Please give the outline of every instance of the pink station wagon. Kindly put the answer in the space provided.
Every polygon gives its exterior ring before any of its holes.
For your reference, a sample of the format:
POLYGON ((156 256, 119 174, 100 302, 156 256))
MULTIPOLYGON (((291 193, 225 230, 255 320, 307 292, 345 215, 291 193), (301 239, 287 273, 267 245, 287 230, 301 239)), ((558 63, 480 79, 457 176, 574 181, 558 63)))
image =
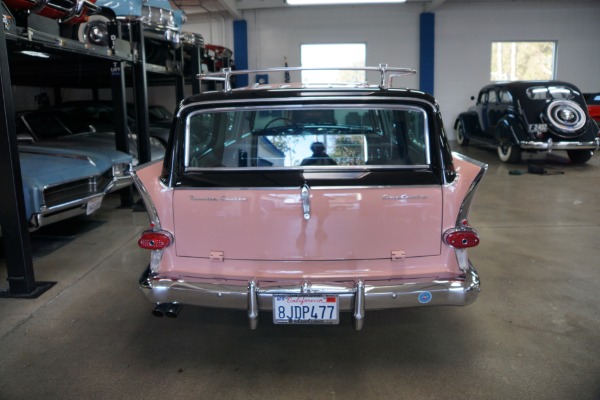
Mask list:
POLYGON ((164 161, 143 165, 132 174, 149 213, 150 229, 142 233, 138 243, 142 248, 151 250, 150 263, 140 279, 141 292, 155 305, 154 315, 176 317, 184 305, 247 310, 250 327, 256 329, 260 314, 266 314, 276 324, 339 324, 341 312, 350 312, 355 329, 362 329, 367 310, 444 305, 469 305, 479 296, 480 280, 466 253, 480 242, 476 231, 469 225, 467 218, 474 193, 488 166, 450 151, 438 106, 433 97, 420 91, 392 88, 392 78, 415 71, 381 65, 377 67, 349 68, 377 75, 380 84, 273 84, 233 89, 230 80, 237 74, 290 74, 303 68, 277 68, 268 70, 234 71, 227 69, 200 77, 219 81, 223 89, 190 97, 179 105, 164 161))

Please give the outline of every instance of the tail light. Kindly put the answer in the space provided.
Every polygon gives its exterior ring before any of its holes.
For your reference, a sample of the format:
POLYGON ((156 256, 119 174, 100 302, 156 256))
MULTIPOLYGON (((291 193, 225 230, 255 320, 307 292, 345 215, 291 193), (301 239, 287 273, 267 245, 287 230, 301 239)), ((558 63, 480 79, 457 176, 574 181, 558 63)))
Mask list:
POLYGON ((444 234, 444 241, 446 244, 458 249, 463 249, 477 246, 480 241, 476 231, 470 228, 465 229, 452 229, 448 231, 444 234))
POLYGON ((138 242, 139 247, 143 249, 154 250, 160 250, 165 248, 169 246, 173 241, 173 237, 169 232, 165 231, 144 231, 138 242))

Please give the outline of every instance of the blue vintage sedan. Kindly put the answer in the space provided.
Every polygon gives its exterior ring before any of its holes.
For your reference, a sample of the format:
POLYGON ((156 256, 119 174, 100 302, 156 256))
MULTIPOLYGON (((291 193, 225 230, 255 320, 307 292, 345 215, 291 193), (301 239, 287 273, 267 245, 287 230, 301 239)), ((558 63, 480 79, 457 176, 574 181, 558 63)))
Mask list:
POLYGON ((116 184, 112 160, 104 156, 91 157, 84 155, 77 155, 67 149, 61 152, 57 148, 53 154, 38 152, 35 147, 27 146, 19 146, 19 156, 23 186, 25 208, 30 232, 46 225, 79 215, 90 215, 101 207, 103 198, 116 184))
POLYGON ((116 191, 131 185, 132 181, 130 174, 133 159, 131 155, 109 148, 100 147, 96 149, 83 147, 61 147, 55 144, 47 145, 44 143, 27 143, 29 144, 20 143, 19 146, 20 151, 32 154, 78 158, 87 158, 93 164, 104 169, 107 159, 111 165, 112 182, 110 186, 110 192, 116 191))

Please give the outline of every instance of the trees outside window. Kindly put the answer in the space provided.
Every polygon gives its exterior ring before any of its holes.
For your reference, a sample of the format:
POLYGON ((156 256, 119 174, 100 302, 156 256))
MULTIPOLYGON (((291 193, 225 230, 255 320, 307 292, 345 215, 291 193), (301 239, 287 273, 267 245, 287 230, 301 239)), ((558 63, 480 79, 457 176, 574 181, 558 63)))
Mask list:
POLYGON ((555 78, 556 48, 557 43, 554 41, 537 41, 533 42, 525 41, 519 41, 517 42, 493 42, 491 50, 491 81, 539 80, 550 80, 555 78))

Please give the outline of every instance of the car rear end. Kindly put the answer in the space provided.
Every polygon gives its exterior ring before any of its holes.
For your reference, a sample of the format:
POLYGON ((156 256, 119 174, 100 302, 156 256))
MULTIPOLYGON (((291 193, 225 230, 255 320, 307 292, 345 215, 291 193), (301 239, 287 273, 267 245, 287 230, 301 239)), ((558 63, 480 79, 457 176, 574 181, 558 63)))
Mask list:
POLYGON ((449 152, 436 100, 424 93, 380 86, 345 86, 302 88, 280 86, 272 89, 231 91, 202 95, 188 100, 179 108, 169 150, 163 164, 155 163, 136 170, 133 177, 149 211, 152 228, 142 234, 139 245, 152 251, 150 265, 139 280, 143 292, 156 306, 156 315, 176 316, 182 304, 247 310, 251 328, 256 328, 260 313, 269 312, 276 324, 338 324, 340 312, 351 312, 356 329, 361 329, 368 310, 439 305, 467 305, 475 300, 479 291, 479 279, 465 252, 480 241, 467 219, 471 201, 486 165, 449 152))

